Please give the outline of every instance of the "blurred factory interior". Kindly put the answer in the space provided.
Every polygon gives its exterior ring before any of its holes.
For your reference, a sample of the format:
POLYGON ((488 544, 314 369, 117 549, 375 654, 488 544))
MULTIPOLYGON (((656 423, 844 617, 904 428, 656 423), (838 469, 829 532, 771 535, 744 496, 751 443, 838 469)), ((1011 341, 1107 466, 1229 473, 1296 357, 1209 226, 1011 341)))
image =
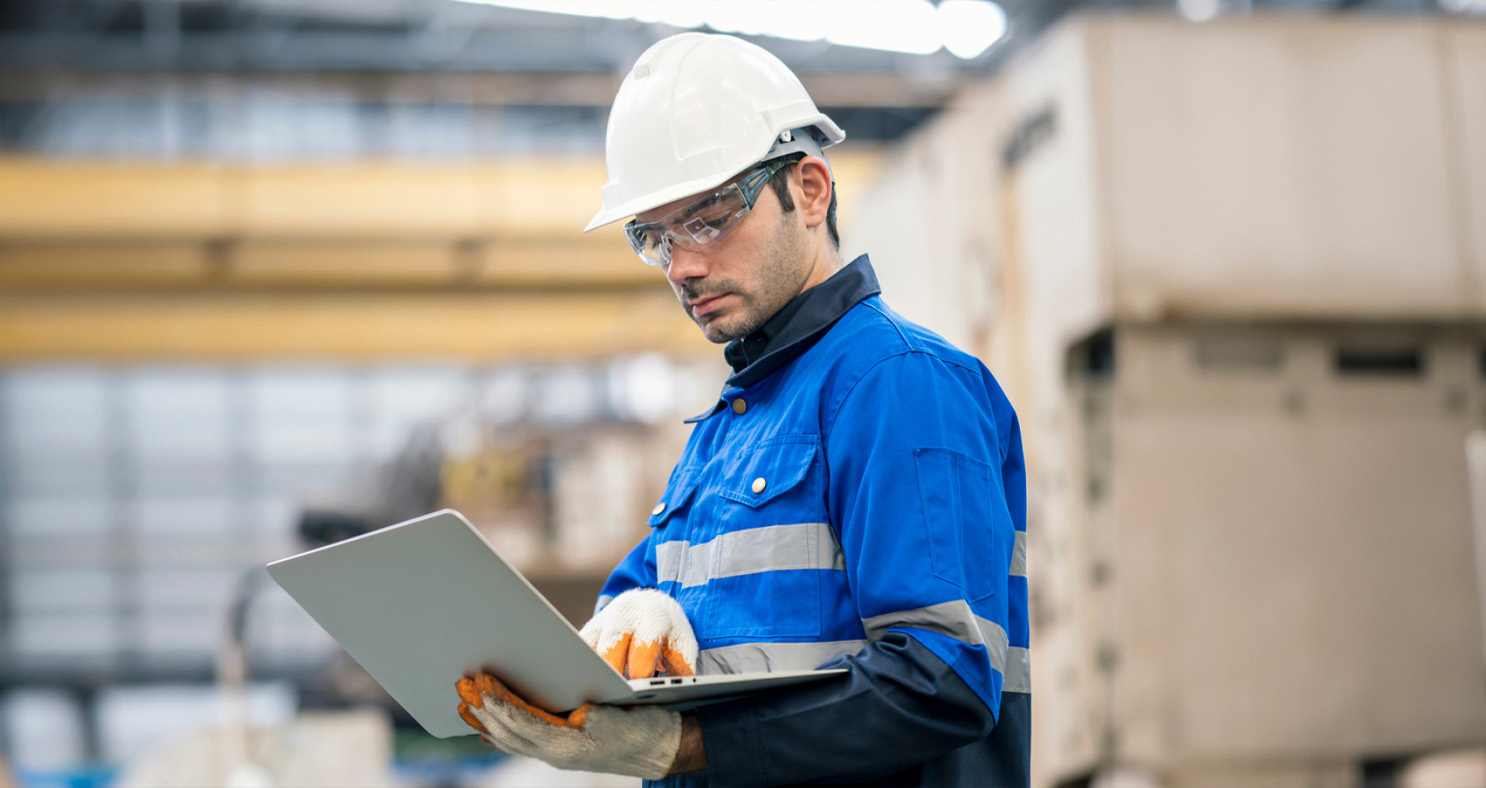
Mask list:
POLYGON ((638 263, 615 228, 581 233, 599 200, 606 110, 627 68, 648 44, 686 28, 745 34, 793 67, 849 140, 830 152, 840 196, 844 256, 870 252, 889 304, 985 360, 1020 413, 1028 455, 1035 785, 1172 788, 1486 786, 1486 451, 1486 281, 1486 0, 912 0, 682 3, 417 0, 11 0, 0 12, 0 786, 573 784, 466 739, 433 740, 395 707, 260 570, 267 561, 446 505, 462 510, 578 624, 612 564, 635 543, 688 431, 682 420, 710 404, 728 368, 676 306, 661 274, 638 263))

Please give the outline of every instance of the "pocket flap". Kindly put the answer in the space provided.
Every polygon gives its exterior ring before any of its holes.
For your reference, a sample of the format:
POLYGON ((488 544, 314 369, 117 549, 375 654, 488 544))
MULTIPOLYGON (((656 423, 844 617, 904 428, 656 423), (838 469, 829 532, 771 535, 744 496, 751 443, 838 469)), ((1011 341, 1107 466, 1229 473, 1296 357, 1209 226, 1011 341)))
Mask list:
POLYGON ((653 509, 647 522, 650 527, 660 527, 677 511, 683 508, 692 495, 700 479, 699 469, 687 468, 689 469, 677 469, 664 492, 653 509))
POLYGON ((813 436, 789 436, 765 440, 738 461, 720 493, 723 497, 755 508, 794 488, 806 478, 817 451, 817 439, 813 436))

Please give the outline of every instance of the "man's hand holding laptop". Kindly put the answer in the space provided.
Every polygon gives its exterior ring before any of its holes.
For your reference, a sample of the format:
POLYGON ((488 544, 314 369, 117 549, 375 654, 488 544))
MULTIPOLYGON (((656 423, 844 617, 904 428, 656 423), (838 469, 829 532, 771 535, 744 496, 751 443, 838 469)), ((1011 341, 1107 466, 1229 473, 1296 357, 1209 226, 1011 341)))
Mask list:
POLYGON ((647 678, 659 672, 673 676, 694 676, 699 645, 683 610, 675 600, 657 589, 632 589, 619 595, 595 615, 580 631, 579 635, 613 667, 627 678, 647 678))
MULTIPOLYGON (((587 704, 562 716, 537 708, 512 692, 494 676, 482 673, 458 681, 459 715, 488 742, 504 751, 540 759, 561 769, 610 772, 657 780, 670 772, 680 745, 682 725, 681 714, 658 706, 621 707, 587 704)), ((656 589, 633 589, 617 596, 584 626, 579 635, 625 678, 645 678, 656 675, 694 676, 699 646, 683 610, 675 600, 656 589)))

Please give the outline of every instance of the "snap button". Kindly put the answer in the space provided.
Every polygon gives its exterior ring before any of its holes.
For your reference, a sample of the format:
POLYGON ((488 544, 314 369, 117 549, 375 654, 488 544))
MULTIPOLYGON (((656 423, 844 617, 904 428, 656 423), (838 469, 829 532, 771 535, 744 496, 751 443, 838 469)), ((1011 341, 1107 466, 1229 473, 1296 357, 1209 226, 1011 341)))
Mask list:
POLYGON ((665 510, 666 506, 665 502, 661 502, 656 505, 652 511, 651 515, 659 515, 665 510))
POLYGON ((754 479, 752 486, 752 490, 755 494, 762 493, 765 489, 767 484, 765 479, 761 477, 754 479))
POLYGON ((746 412, 747 406, 743 398, 735 398, 731 404, 735 414, 742 415, 746 412))

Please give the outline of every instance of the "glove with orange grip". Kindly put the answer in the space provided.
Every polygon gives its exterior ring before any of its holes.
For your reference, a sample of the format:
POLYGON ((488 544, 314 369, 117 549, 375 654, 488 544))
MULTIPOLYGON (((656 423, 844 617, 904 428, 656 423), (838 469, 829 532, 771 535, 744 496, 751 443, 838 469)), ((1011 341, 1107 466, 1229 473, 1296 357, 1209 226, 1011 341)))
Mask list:
POLYGON ((686 615, 676 600, 656 589, 632 589, 619 595, 588 621, 580 631, 580 636, 616 670, 630 679, 647 678, 661 672, 673 676, 694 676, 698 653, 698 643, 686 615))
MULTIPOLYGON (((682 725, 679 713, 653 705, 629 708, 588 704, 561 716, 533 706, 490 675, 482 673, 457 682, 460 716, 490 744, 508 752, 537 758, 561 769, 609 772, 659 780, 667 774, 679 749, 682 725)), ((646 678, 661 672, 674 676, 693 675, 698 653, 697 641, 683 610, 675 600, 655 589, 633 589, 617 596, 584 626, 579 635, 619 672, 629 678, 646 678)))

